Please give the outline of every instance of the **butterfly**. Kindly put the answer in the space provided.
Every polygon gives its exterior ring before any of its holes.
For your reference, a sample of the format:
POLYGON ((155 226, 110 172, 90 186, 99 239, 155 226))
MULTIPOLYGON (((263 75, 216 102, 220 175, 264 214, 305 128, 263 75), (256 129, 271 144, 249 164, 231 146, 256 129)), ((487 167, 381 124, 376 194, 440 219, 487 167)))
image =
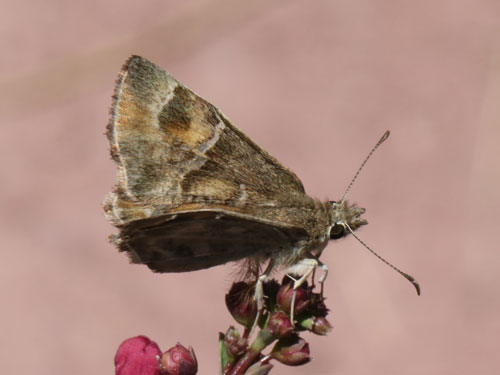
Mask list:
MULTIPOLYGON (((111 156, 118 168, 117 184, 103 204, 106 217, 120 231, 111 238, 120 251, 127 253, 133 263, 145 264, 154 272, 182 272, 199 270, 235 261, 242 261, 244 274, 258 279, 256 296, 262 300, 262 283, 274 268, 285 268, 287 273, 300 275, 295 284, 300 285, 318 267, 322 268, 326 277, 327 267, 318 259, 329 241, 347 236, 368 222, 361 217, 365 210, 345 200, 346 193, 340 201, 319 201, 308 196, 299 178, 232 124, 221 111, 180 83, 166 71, 142 57, 132 56, 126 61, 117 79, 107 134, 110 144, 111 156)), ((412 277, 396 269, 401 274, 418 286, 412 277)), ((374 149, 388 137, 387 131, 374 149)))

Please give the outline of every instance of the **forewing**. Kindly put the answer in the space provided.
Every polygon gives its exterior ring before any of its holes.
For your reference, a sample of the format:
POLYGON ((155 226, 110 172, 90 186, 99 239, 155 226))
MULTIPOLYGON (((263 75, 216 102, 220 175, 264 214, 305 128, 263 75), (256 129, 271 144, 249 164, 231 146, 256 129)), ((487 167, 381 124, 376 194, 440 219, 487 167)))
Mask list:
POLYGON ((129 224, 123 227, 120 236, 116 239, 120 250, 127 252, 133 262, 146 264, 150 269, 159 272, 182 272, 203 269, 248 257, 268 257, 272 254, 291 249, 301 241, 307 241, 308 236, 304 229, 296 228, 281 228, 241 217, 213 212, 186 212, 150 219, 141 220, 129 224))
POLYGON ((147 60, 134 55, 125 64, 118 78, 108 131, 112 157, 117 163, 119 168, 117 188, 106 198, 105 207, 108 218, 118 227, 136 220, 161 216, 182 205, 189 205, 193 208, 206 208, 223 207, 227 210, 240 211, 244 205, 275 207, 290 205, 282 200, 309 201, 302 184, 295 174, 280 164, 239 130, 215 107, 179 83, 165 71, 147 60))

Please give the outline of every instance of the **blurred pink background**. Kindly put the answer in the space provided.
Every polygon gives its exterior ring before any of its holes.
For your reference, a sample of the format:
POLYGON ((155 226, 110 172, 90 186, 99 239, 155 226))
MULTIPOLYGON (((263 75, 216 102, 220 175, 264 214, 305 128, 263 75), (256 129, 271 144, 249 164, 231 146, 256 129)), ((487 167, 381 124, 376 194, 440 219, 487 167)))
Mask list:
POLYGON ((338 200, 364 157, 387 128, 393 132, 388 142, 374 155, 351 192, 350 199, 367 208, 368 225, 357 233, 389 261, 418 278, 423 288, 418 298, 410 284, 371 255, 352 237, 330 246, 323 255, 331 271, 325 287, 335 331, 325 338, 306 334, 314 360, 305 367, 291 368, 277 364, 272 374, 491 374, 500 372, 500 258, 498 228, 500 167, 500 3, 494 0, 376 1, 304 1, 166 0, 88 2, 2 1, 0 16, 2 55, 0 60, 1 248, 0 290, 1 296, 0 374, 114 374, 113 357, 121 340, 146 333, 165 350, 179 341, 196 349, 201 374, 217 374, 217 332, 226 330, 231 320, 222 300, 231 283, 232 265, 186 274, 153 274, 144 266, 132 265, 105 240, 114 230, 103 217, 100 202, 114 184, 116 168, 109 158, 105 131, 114 83, 120 67, 130 54, 140 54, 166 69, 186 85, 221 109, 233 122, 301 178, 310 196, 338 200))

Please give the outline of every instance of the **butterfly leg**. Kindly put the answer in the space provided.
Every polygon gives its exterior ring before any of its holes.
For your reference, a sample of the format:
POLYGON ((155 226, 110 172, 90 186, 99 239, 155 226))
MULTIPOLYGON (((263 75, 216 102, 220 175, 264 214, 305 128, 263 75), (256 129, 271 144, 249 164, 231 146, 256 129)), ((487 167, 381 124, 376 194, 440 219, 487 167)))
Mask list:
POLYGON ((323 298, 324 284, 328 274, 328 268, 325 264, 318 260, 319 263, 318 268, 320 268, 323 272, 318 281, 320 285, 320 294, 321 298, 323 298))
POLYGON ((265 270, 258 278, 255 287, 255 292, 254 297, 256 301, 257 305, 257 313, 253 324, 248 337, 251 337, 252 334, 257 325, 261 315, 264 308, 264 297, 263 285, 269 278, 269 276, 274 266, 273 260, 271 260, 265 270))
POLYGON ((324 272, 318 280, 321 286, 321 296, 323 296, 323 286, 327 276, 328 272, 328 267, 322 262, 315 258, 307 258, 302 260, 296 264, 292 266, 287 269, 287 276, 291 278, 294 282, 293 288, 293 292, 290 310, 290 320, 293 325, 294 323, 294 313, 296 294, 297 294, 296 290, 312 275, 314 276, 316 269, 319 268, 324 272), (290 275, 301 275, 301 277, 297 279, 290 275))

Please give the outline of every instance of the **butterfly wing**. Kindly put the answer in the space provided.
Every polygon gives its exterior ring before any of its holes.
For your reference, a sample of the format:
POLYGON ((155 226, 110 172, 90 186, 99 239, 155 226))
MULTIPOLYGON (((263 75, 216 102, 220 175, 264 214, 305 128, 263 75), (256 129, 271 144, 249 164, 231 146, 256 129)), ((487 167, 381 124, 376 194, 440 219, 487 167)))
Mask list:
POLYGON ((284 250, 290 250, 300 241, 306 241, 308 237, 305 229, 277 227, 260 222, 233 215, 228 215, 218 212, 196 211, 174 214, 130 223, 122 229, 118 242, 120 250, 127 252, 134 263, 143 263, 156 272, 181 272, 199 270, 249 257, 260 259, 265 259, 284 250))
POLYGON ((124 65, 117 81, 108 131, 112 157, 118 165, 118 182, 113 192, 108 195, 104 207, 107 218, 121 230, 116 239, 121 249, 130 253, 133 260, 153 265, 153 269, 170 271, 175 270, 204 268, 211 265, 245 257, 261 248, 263 253, 302 241, 311 234, 307 227, 317 227, 315 220, 326 221, 325 214, 317 219, 318 203, 306 195, 302 184, 296 175, 263 150, 238 129, 215 107, 178 82, 163 69, 140 57, 134 55, 124 65), (197 213, 202 211, 223 214, 224 220, 209 219, 197 213), (178 265, 186 261, 192 252, 199 260, 198 266, 178 265), (151 222, 163 223, 153 229, 146 229, 151 222), (230 243, 237 254, 227 255, 230 243), (158 261, 159 254, 163 254, 164 260, 158 261), (214 249, 220 245, 218 254, 214 249))

